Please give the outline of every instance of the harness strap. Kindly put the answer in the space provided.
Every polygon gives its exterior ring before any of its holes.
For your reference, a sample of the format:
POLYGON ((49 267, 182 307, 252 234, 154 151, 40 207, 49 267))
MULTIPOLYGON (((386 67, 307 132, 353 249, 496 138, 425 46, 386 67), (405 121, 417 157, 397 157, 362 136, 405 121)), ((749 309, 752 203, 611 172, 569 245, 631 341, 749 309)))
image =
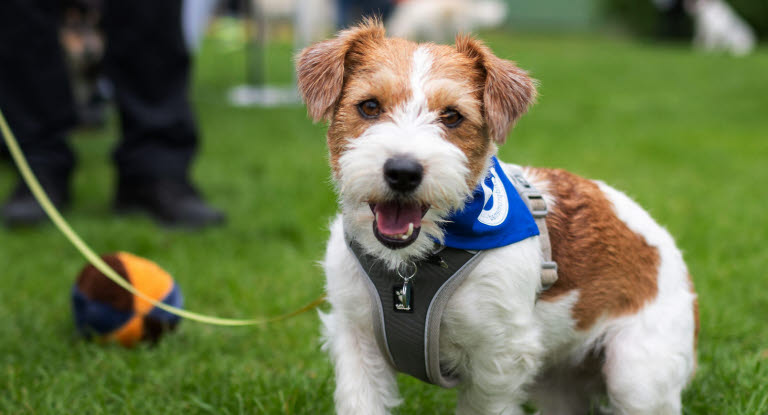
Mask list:
MULTIPOLYGON (((373 304, 372 311, 373 329, 379 349, 397 371, 409 374, 423 381, 447 388, 456 387, 461 380, 454 374, 441 371, 439 357, 439 330, 443 312, 450 298, 479 262, 486 251, 470 251, 442 246, 425 259, 413 264, 413 274, 408 277, 400 275, 387 267, 384 262, 366 253, 361 245, 345 234, 346 242, 366 277, 367 285, 373 304)), ((504 165, 505 170, 516 190, 530 211, 538 228, 542 254, 541 284, 543 290, 549 289, 557 280, 557 265, 552 259, 550 240, 546 223, 547 205, 541 193, 526 180, 521 169, 512 165, 504 165)))
POLYGON ((547 204, 539 190, 533 186, 526 180, 520 167, 513 165, 504 165, 510 178, 512 183, 530 211, 539 230, 539 237, 542 254, 542 270, 541 274, 542 290, 548 290, 558 280, 557 267, 557 263, 552 260, 552 254, 551 245, 546 220, 548 213, 548 209, 547 204))
POLYGON ((381 261, 365 253, 361 245, 355 241, 347 241, 348 246, 357 258, 363 272, 368 276, 366 285, 373 301, 373 328, 379 348, 397 370, 415 377, 423 381, 447 388, 455 387, 460 381, 455 375, 441 370, 439 356, 440 323, 444 309, 453 294, 475 267, 485 251, 469 251, 446 247, 417 263, 412 288, 415 296, 409 311, 397 310, 397 291, 403 288, 403 280, 381 261))

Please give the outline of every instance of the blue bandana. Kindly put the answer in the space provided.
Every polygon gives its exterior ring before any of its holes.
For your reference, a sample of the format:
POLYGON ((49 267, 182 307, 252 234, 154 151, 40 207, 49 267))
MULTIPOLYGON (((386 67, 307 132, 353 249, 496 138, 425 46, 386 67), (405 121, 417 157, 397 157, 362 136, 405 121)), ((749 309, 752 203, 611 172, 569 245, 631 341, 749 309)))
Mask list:
POLYGON ((502 168, 495 155, 492 159, 492 165, 487 176, 474 191, 472 197, 461 211, 451 213, 443 227, 445 234, 444 245, 453 248, 473 250, 485 250, 510 245, 540 233, 531 213, 502 168))

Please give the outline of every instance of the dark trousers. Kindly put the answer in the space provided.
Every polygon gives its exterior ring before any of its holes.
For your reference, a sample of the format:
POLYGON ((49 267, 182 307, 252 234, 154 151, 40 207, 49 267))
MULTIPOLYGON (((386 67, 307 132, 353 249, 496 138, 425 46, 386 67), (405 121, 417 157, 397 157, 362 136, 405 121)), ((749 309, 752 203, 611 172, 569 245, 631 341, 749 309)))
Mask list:
MULTIPOLYGON (((158 178, 185 179, 197 146, 197 131, 188 96, 190 58, 182 37, 180 12, 182 0, 106 0, 103 16, 103 28, 106 36, 105 73, 113 85, 121 122, 122 140, 113 154, 121 181, 143 181, 158 178)), ((66 141, 67 134, 76 121, 74 102, 58 34, 61 12, 61 0, 0 0, 0 105, 32 166, 37 171, 66 180, 75 164, 75 158, 66 141)))

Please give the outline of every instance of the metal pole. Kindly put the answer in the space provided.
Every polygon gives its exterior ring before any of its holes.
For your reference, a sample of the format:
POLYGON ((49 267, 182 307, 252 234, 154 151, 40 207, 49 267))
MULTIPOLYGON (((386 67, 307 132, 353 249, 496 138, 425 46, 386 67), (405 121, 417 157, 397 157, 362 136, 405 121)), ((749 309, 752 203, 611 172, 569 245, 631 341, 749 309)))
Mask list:
POLYGON ((244 8, 246 16, 245 23, 245 27, 247 39, 246 46, 246 84, 261 88, 265 83, 265 55, 266 33, 266 20, 259 0, 243 0, 244 8))

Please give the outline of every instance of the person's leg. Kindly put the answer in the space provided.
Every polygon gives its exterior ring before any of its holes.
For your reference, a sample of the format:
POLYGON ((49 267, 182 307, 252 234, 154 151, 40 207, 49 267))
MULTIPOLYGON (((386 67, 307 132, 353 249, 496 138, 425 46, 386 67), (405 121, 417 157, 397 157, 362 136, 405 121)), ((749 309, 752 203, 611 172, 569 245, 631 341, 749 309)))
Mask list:
POLYGON ((105 70, 113 84, 122 124, 122 140, 114 155, 118 171, 118 193, 116 204, 118 210, 137 209, 147 211, 159 219, 172 224, 198 226, 222 222, 223 215, 207 206, 189 183, 189 170, 197 148, 197 131, 194 115, 189 102, 190 56, 183 39, 181 24, 181 0, 114 0, 105 2, 104 21, 106 36, 105 70))
POLYGON ((193 114, 189 104, 188 95, 190 57, 184 43, 181 30, 180 0, 134 0, 128 1, 114 0, 106 2, 104 14, 104 27, 106 34, 105 70, 115 89, 115 96, 121 117, 122 141, 115 153, 115 159, 121 179, 129 180, 161 177, 185 180, 197 147, 197 131, 193 114))
MULTIPOLYGON (((1 0, 0 5, 0 106, 32 168, 48 192, 52 200, 60 206, 66 203, 68 196, 68 181, 75 162, 74 156, 66 141, 67 131, 75 125, 76 117, 68 76, 58 36, 60 9, 60 0, 1 0)), ((24 185, 20 183, 16 190, 3 206, 1 215, 8 225, 35 224, 46 217, 24 185)))

